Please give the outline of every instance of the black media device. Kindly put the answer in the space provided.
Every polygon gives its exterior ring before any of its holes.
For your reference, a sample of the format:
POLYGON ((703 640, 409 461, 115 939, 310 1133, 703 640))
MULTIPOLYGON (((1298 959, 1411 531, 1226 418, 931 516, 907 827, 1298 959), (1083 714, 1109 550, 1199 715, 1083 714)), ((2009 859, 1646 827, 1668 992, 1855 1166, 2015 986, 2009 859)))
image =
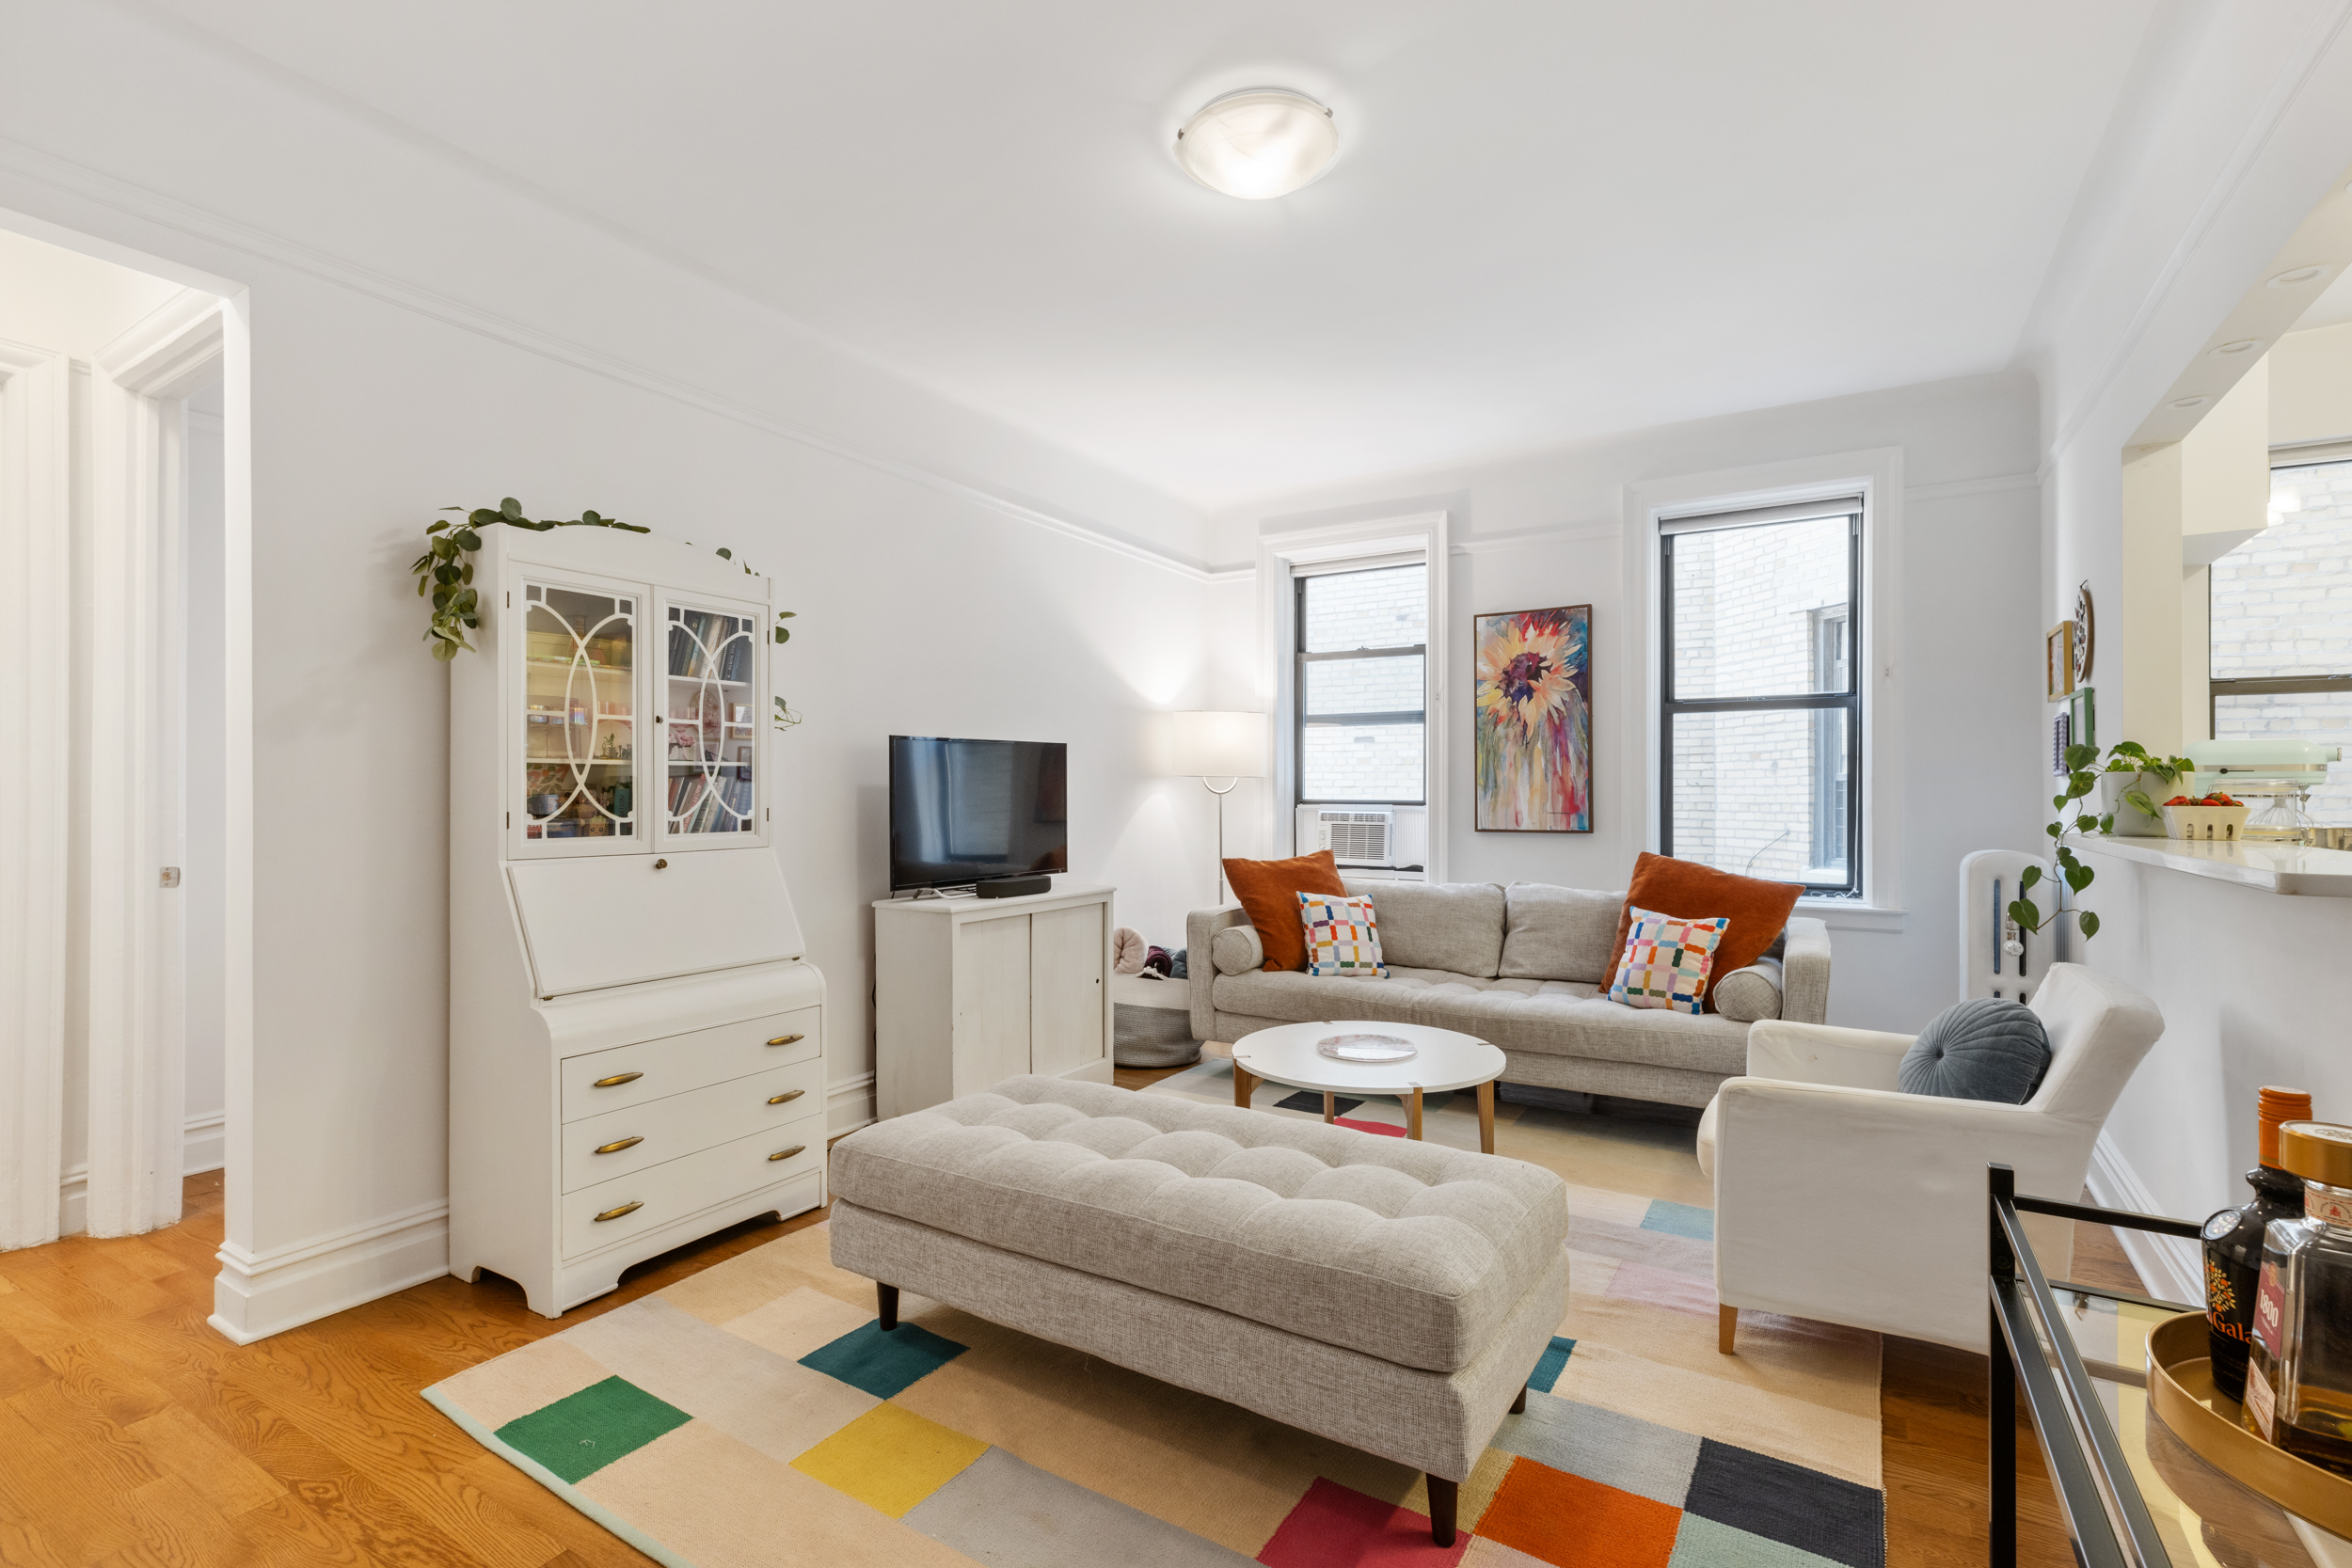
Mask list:
POLYGON ((973 884, 981 896, 1001 897, 1050 891, 1049 873, 1067 872, 1067 745, 1060 743, 895 736, 890 738, 890 852, 892 891, 973 884))

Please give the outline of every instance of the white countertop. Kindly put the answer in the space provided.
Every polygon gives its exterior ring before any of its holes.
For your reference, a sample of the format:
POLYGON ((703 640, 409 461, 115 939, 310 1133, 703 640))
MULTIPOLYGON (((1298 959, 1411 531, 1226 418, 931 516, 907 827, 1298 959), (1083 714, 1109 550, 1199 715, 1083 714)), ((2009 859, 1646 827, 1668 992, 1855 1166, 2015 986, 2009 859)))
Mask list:
POLYGON ((2352 897, 2352 851, 2303 847, 2277 844, 2178 840, 2164 837, 2070 836, 2064 841, 2079 852, 2106 855, 2284 895, 2352 897))

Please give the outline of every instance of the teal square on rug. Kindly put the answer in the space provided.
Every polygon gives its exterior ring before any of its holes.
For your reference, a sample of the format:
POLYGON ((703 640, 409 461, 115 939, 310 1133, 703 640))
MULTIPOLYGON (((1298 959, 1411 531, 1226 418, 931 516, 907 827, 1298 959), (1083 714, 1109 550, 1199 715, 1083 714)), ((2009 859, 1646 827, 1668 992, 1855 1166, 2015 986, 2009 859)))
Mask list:
POLYGON ((620 1376, 612 1376, 498 1428, 495 1435, 567 1482, 576 1482, 693 1418, 620 1376))
POLYGON ((877 1322, 865 1324, 800 1358, 800 1364, 883 1400, 890 1400, 962 1353, 968 1348, 907 1322, 885 1333, 877 1322))

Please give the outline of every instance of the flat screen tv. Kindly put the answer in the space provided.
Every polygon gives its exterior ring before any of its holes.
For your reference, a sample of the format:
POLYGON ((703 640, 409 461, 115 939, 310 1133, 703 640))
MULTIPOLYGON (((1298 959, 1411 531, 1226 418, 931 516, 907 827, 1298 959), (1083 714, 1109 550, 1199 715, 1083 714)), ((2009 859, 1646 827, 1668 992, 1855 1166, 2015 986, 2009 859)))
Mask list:
POLYGON ((1068 871, 1066 745, 1061 743, 893 736, 890 742, 890 851, 892 891, 971 884, 1000 879, 1068 871))

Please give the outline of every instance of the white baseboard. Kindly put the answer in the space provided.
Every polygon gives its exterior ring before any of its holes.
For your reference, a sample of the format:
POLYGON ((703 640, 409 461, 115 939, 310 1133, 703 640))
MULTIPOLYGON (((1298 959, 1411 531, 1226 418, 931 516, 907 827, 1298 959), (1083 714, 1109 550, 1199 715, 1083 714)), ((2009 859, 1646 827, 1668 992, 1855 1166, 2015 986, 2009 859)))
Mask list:
MULTIPOLYGON (((2190 1240, 2116 1227, 2114 1233, 2153 1296, 2194 1306, 2205 1301, 2201 1249, 2190 1240)), ((2163 1210, 2104 1130, 2094 1146, 2086 1181, 2095 1201, 2102 1206, 2150 1214, 2161 1213, 2163 1210)))
POLYGON ((868 1072, 852 1079, 830 1085, 828 1089, 828 1138, 835 1138, 876 1121, 875 1073, 868 1072))
POLYGON ((210 1325, 236 1343, 246 1344, 446 1274, 448 1267, 448 1203, 441 1198, 378 1220, 257 1255, 230 1243, 217 1253, 223 1269, 215 1282, 215 1310, 210 1325))
POLYGON ((192 1176, 222 1168, 225 1164, 225 1112, 213 1112, 188 1117, 184 1129, 183 1176, 192 1176))
POLYGON ((67 1169, 61 1177, 59 1210, 59 1237, 85 1233, 87 1227, 87 1210, 88 1165, 85 1163, 67 1169))

